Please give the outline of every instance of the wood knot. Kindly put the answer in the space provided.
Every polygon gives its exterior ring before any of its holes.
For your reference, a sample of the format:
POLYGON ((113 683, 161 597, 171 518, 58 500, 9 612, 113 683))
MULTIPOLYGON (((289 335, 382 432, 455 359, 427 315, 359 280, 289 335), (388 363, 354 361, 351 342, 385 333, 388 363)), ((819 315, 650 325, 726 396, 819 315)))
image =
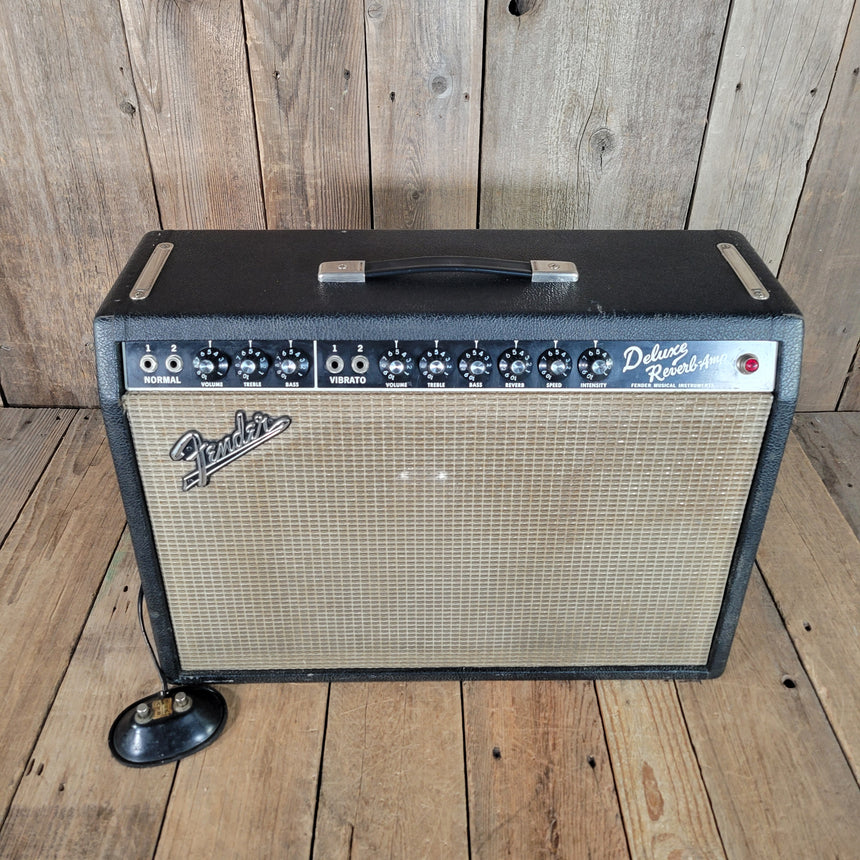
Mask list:
POLYGON ((431 78, 429 86, 432 93, 436 98, 440 98, 444 96, 450 91, 452 83, 450 76, 442 74, 436 74, 431 78))
POLYGON ((589 144, 593 158, 599 170, 603 170, 606 166, 609 159, 617 147, 617 142, 614 134, 608 128, 602 127, 593 132, 589 139, 589 144))
POLYGON ((643 763, 642 774, 642 781, 648 814, 651 820, 657 822, 661 817, 664 810, 664 800, 658 786, 657 780, 653 770, 647 762, 643 763))
POLYGON ((120 102, 119 107, 121 111, 125 114, 129 116, 133 116, 136 112, 136 108, 129 100, 125 99, 120 102))
POLYGON ((510 0, 508 7, 510 14, 516 17, 519 17, 533 10, 538 4, 539 0, 510 0))

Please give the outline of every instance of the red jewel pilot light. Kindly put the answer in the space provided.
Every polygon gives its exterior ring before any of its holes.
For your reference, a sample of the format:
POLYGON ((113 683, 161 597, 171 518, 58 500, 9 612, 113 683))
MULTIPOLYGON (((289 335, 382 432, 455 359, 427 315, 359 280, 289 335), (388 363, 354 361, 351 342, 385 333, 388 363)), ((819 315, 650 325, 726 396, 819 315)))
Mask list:
POLYGON ((740 357, 737 363, 739 371, 744 374, 751 374, 756 372, 759 368, 759 362, 756 356, 749 354, 745 354, 740 357))

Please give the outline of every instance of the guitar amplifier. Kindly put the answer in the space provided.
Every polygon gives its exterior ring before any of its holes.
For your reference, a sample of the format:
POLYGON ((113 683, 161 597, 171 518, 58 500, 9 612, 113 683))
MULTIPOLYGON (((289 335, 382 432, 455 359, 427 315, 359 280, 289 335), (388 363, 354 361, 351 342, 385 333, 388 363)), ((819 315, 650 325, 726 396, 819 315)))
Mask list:
POLYGON ((799 380, 803 320, 793 303, 741 235, 723 231, 164 231, 145 235, 94 319, 101 401, 160 661, 172 682, 425 677, 712 677, 725 666, 792 416, 799 380))

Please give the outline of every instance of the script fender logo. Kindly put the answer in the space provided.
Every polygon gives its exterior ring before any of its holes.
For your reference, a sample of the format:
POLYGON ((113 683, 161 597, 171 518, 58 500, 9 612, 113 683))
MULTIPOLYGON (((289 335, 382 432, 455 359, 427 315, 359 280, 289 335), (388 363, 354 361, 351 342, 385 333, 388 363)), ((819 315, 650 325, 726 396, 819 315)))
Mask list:
POLYGON ((187 491, 195 487, 207 486, 213 474, 287 429, 293 420, 288 416, 275 417, 263 412, 256 412, 249 418, 242 410, 235 412, 235 425, 232 431, 217 440, 206 440, 197 430, 190 430, 183 434, 170 449, 171 460, 193 462, 196 468, 182 478, 182 490, 187 491))

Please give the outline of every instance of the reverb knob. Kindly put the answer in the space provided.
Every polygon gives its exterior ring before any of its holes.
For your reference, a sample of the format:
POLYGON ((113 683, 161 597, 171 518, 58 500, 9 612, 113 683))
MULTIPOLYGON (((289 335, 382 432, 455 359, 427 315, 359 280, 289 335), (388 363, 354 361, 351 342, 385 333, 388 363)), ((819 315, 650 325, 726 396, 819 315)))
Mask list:
POLYGON ((267 374, 270 364, 270 358, 261 350, 252 346, 248 346, 239 351, 234 357, 233 366, 238 376, 245 381, 252 381, 261 379, 267 374))
POLYGON ((229 356, 221 350, 215 347, 209 346, 198 351, 192 361, 192 365, 198 377, 204 381, 215 381, 221 379, 227 374, 230 364, 229 356))
POLYGON ((532 369, 532 360, 530 355, 524 350, 517 347, 505 350, 498 359, 498 368, 504 379, 511 382, 518 381, 529 375, 532 369))

